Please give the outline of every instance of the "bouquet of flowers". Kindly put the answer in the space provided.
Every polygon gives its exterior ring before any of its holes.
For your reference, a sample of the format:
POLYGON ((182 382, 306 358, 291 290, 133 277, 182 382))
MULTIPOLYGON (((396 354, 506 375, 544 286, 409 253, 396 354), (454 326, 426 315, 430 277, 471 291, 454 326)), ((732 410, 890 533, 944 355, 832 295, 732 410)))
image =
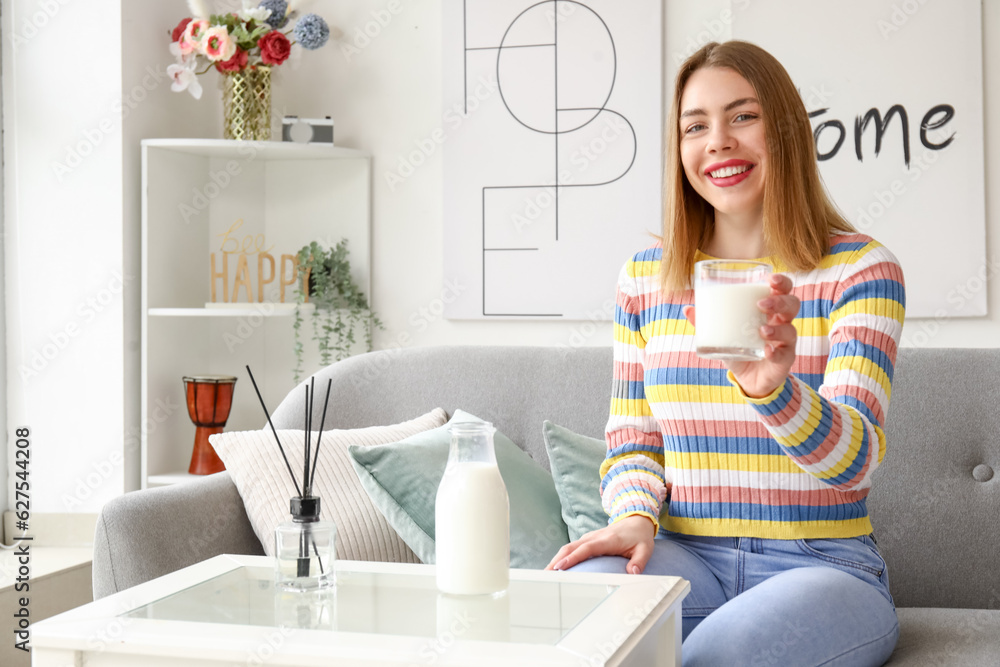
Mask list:
POLYGON ((196 77, 214 68, 225 75, 262 66, 279 66, 289 57, 293 45, 298 44, 309 50, 316 50, 327 43, 330 32, 325 20, 313 13, 298 15, 286 0, 256 0, 242 0, 244 8, 234 13, 210 15, 202 0, 187 0, 192 16, 184 18, 172 31, 170 49, 178 62, 169 66, 166 71, 173 81, 171 89, 177 92, 188 90, 195 99, 200 99, 202 88, 196 77))

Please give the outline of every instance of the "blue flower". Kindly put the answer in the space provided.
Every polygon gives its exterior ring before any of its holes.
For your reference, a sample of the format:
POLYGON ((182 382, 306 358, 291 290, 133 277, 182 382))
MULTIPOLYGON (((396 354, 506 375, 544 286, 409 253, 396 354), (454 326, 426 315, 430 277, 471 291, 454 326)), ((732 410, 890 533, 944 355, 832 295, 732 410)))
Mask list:
POLYGON ((288 7, 286 0, 261 0, 259 7, 271 10, 271 14, 267 21, 268 24, 275 28, 282 28, 288 21, 287 13, 288 7))
POLYGON ((314 50, 320 48, 328 41, 330 30, 324 19, 313 13, 309 13, 301 17, 294 27, 293 32, 295 38, 305 49, 314 50))

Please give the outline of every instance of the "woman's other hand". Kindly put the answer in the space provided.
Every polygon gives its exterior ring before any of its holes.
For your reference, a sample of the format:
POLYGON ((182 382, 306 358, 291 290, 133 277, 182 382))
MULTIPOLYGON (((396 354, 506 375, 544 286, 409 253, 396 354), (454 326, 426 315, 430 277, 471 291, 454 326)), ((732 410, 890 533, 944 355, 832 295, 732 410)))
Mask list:
POLYGON ((581 538, 562 547, 547 566, 546 570, 566 570, 585 560, 599 556, 619 556, 630 558, 625 571, 632 574, 641 574, 653 552, 655 532, 649 518, 643 515, 633 515, 624 518, 606 527, 584 534, 581 538))
MULTIPOLYGON (((755 398, 763 398, 782 386, 789 374, 794 361, 797 332, 791 323, 799 313, 800 299, 791 294, 792 280, 783 274, 773 274, 770 278, 771 295, 758 302, 758 307, 767 317, 767 323, 758 331, 765 343, 765 355, 762 361, 731 361, 726 363, 746 395, 755 398)), ((695 307, 686 305, 683 312, 688 321, 695 327, 695 307)))

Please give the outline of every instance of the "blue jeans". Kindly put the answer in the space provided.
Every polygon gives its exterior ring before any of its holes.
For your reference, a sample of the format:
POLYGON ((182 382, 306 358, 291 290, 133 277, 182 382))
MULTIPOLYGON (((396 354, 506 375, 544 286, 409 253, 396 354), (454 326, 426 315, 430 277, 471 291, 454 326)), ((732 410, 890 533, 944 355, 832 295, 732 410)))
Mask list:
MULTIPOLYGON (((691 591, 682 604, 683 628, 683 663, 685 667, 730 665, 845 666, 855 667, 882 665, 890 656, 900 634, 895 609, 888 587, 887 567, 870 536, 840 539, 781 540, 687 536, 661 529, 644 574, 679 576, 691 582, 691 591)), ((605 555, 577 564, 571 571, 625 573, 626 558, 605 555)))

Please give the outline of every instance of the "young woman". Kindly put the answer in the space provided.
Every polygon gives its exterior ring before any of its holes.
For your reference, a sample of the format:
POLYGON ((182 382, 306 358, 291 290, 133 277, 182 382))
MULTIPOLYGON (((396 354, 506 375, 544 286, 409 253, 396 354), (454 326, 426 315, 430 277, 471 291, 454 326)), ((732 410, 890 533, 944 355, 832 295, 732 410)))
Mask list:
POLYGON ((865 503, 873 474, 885 452, 884 424, 904 310, 903 276, 896 257, 876 241, 855 231, 831 204, 821 184, 808 114, 787 72, 771 55, 749 42, 708 43, 682 66, 676 80, 669 131, 663 240, 628 260, 619 277, 614 345, 615 377, 600 491, 610 524, 560 549, 548 568, 676 575, 692 582, 683 606, 684 665, 879 665, 889 658, 898 637, 898 623, 889 590, 885 562, 878 553, 865 503), (760 333, 767 345, 764 360, 724 362, 698 357, 693 349, 698 307, 690 284, 695 262, 710 258, 755 259, 772 264, 771 295, 757 304, 768 318, 760 333))

